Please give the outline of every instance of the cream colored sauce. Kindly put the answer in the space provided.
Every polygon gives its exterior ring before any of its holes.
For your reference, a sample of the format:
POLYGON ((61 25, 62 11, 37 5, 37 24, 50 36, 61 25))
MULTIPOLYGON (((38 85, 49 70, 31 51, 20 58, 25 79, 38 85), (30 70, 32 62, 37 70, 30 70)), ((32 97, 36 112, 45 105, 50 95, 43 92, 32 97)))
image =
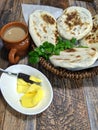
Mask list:
POLYGON ((9 41, 16 41, 14 42, 22 40, 24 37, 26 33, 27 32, 23 31, 25 30, 20 27, 12 27, 10 28, 6 31, 4 35, 4 39, 8 40, 9 41))

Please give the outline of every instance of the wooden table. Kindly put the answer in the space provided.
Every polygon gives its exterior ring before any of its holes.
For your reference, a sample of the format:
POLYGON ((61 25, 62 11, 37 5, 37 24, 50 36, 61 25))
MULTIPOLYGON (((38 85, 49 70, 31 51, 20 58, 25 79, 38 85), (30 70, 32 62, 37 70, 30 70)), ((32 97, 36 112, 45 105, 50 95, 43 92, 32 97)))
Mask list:
MULTIPOLYGON (((76 80, 63 78, 54 75, 48 71, 42 66, 38 64, 36 65, 32 66, 38 69, 47 76, 51 83, 53 87, 54 97, 52 102, 48 109, 42 113, 38 115, 33 116, 29 116, 23 115, 17 112, 10 107, 5 101, 1 93, 0 94, 0 130, 98 130, 98 75, 94 76, 94 77, 76 80)), ((58 0, 60 1, 54 0, 0 0, 0 28, 7 23, 13 21, 24 21, 24 20, 21 7, 21 3, 34 4, 40 4, 53 6, 62 8, 64 9, 70 5, 77 5, 85 7, 89 9, 93 15, 96 14, 95 10, 94 6, 95 7, 93 3, 78 1, 72 0, 66 1, 68 0, 58 0)), ((6 68, 10 65, 7 59, 6 55, 6 51, 2 50, 2 45, 0 45, 0 67, 5 69, 6 68)), ((26 57, 19 61, 20 64, 28 64, 28 60, 27 57, 26 57)))

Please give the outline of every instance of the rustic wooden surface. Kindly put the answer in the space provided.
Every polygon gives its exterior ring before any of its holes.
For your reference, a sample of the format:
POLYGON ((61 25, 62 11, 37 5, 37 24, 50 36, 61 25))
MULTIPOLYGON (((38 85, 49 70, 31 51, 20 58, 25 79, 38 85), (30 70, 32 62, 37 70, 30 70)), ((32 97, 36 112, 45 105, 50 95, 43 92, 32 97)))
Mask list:
MULTIPOLYGON (((98 130, 98 74, 94 77, 88 78, 90 79, 77 80, 61 78, 57 76, 52 76, 52 74, 40 65, 38 65, 40 64, 32 66, 38 69, 47 76, 51 83, 53 87, 54 97, 52 102, 48 109, 42 113, 38 115, 33 116, 29 116, 23 115, 17 112, 10 107, 5 101, 1 93, 0 94, 0 130, 98 130)), ((7 23, 11 21, 24 21, 21 8, 21 3, 37 4, 41 4, 59 7, 64 9, 70 5, 74 5, 86 7, 87 8, 91 11, 92 15, 96 14, 95 7, 93 3, 78 1, 72 0, 66 1, 68 0, 58 0, 60 1, 54 0, 0 0, 0 28, 7 23)), ((3 68, 10 66, 7 59, 7 53, 4 49, 0 43, 0 67, 3 68)), ((23 64, 28 64, 28 60, 26 56, 25 58, 18 63, 23 64)))

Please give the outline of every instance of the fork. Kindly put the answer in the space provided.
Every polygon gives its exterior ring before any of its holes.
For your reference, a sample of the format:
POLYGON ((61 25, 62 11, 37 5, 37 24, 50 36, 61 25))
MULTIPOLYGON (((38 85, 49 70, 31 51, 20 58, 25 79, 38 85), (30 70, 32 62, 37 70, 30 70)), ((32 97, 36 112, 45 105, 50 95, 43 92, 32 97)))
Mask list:
MULTIPOLYGON (((24 73, 14 73, 9 71, 4 70, 4 69, 0 68, 0 72, 2 72, 9 75, 10 76, 12 75, 12 76, 17 76, 17 78, 22 78, 25 81, 30 83, 38 83, 29 79, 31 75, 25 74, 24 73)), ((39 84, 39 83, 38 84, 39 84)))

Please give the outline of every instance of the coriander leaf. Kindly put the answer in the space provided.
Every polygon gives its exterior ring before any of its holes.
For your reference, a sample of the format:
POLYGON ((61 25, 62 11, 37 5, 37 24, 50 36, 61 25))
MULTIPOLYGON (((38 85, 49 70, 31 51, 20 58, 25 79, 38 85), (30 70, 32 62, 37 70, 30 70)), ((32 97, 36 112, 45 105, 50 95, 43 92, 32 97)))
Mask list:
POLYGON ((60 49, 55 49, 54 51, 54 55, 59 55, 60 53, 60 49))
POLYGON ((44 42, 43 45, 40 46, 40 49, 43 53, 50 54, 54 51, 54 45, 48 42, 44 42))
POLYGON ((43 56, 47 61, 49 59, 50 55, 45 55, 43 56))
POLYGON ((69 40, 66 40, 65 43, 66 44, 65 49, 69 49, 72 48, 71 43, 69 40))
POLYGON ((29 62, 32 63, 38 63, 40 59, 40 57, 42 57, 46 59, 47 61, 51 55, 59 55, 60 53, 60 51, 62 51, 66 49, 70 49, 74 47, 75 47, 76 41, 77 43, 76 38, 73 38, 70 40, 63 39, 62 37, 58 37, 57 42, 57 44, 56 45, 52 45, 54 44, 47 42, 49 41, 44 42, 43 44, 38 47, 34 49, 34 51, 29 52, 29 62))
POLYGON ((77 42, 76 38, 73 38, 69 41, 74 44, 77 42))
POLYGON ((34 52, 36 52, 39 56, 42 55, 42 50, 41 52, 40 48, 35 48, 34 52))
POLYGON ((36 56, 38 56, 38 53, 36 51, 32 51, 30 52, 29 53, 29 57, 36 56))
POLYGON ((31 56, 33 57, 29 57, 29 63, 34 63, 32 64, 36 63, 35 64, 39 62, 40 59, 39 56, 31 56))
POLYGON ((84 46, 81 45, 77 46, 77 48, 88 48, 88 46, 84 46))

